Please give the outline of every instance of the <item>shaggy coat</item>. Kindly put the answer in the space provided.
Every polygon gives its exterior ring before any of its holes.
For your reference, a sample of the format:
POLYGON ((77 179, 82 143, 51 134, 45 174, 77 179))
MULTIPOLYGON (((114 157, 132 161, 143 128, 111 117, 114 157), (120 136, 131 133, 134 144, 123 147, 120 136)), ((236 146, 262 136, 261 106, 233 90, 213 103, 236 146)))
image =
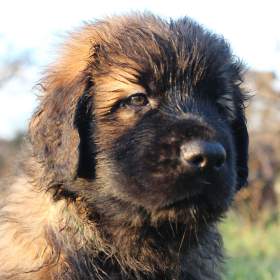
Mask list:
POLYGON ((24 173, 9 187, 0 211, 0 279, 27 280, 57 279, 61 280, 80 279, 142 280, 163 279, 167 280, 220 279, 223 256, 221 238, 217 230, 217 223, 229 207, 236 191, 246 183, 248 138, 244 114, 244 104, 245 96, 240 89, 242 67, 223 38, 209 32, 188 18, 167 21, 149 14, 131 14, 126 16, 114 17, 88 24, 71 34, 61 49, 56 61, 51 65, 42 81, 42 94, 39 106, 30 121, 28 143, 25 148, 24 173), (203 149, 203 154, 189 160, 194 149, 203 149), (218 153, 220 158, 214 158, 218 153))

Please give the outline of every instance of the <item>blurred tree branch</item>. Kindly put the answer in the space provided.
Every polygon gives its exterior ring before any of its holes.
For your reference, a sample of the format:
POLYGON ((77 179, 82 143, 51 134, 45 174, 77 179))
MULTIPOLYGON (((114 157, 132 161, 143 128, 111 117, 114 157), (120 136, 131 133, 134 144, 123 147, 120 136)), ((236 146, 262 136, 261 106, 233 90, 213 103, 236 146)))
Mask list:
POLYGON ((31 56, 29 51, 25 51, 19 54, 15 55, 12 52, 8 51, 5 55, 6 59, 0 63, 0 88, 1 88, 9 81, 15 77, 19 77, 23 72, 24 68, 31 64, 31 56))

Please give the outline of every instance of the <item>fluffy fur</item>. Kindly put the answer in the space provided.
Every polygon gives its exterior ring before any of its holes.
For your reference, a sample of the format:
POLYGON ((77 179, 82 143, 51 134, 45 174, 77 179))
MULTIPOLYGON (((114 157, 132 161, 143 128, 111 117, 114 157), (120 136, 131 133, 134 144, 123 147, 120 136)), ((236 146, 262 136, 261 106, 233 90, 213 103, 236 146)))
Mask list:
POLYGON ((167 279, 219 279, 222 259, 222 243, 216 225, 230 205, 236 191, 246 183, 248 138, 244 114, 244 95, 240 89, 242 67, 223 38, 209 32, 188 18, 183 18, 176 21, 166 21, 150 14, 132 14, 121 17, 114 17, 88 24, 70 36, 62 48, 55 63, 51 65, 42 82, 42 95, 39 106, 32 118, 29 129, 29 147, 24 161, 25 173, 9 188, 0 212, 0 278, 18 280, 69 279, 167 279), (227 155, 225 164, 219 172, 191 174, 180 159, 180 146, 194 140, 219 142, 224 148, 227 155))

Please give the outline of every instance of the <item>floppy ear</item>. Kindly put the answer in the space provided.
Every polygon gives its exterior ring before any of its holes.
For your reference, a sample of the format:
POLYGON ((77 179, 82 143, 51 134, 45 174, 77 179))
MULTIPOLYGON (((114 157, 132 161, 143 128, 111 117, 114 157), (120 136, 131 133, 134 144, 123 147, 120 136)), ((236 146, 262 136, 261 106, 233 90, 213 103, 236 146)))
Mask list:
POLYGON ((89 25, 80 32, 71 35, 71 40, 63 46, 62 52, 56 63, 50 67, 45 78, 42 83, 43 93, 39 107, 32 117, 29 128, 29 134, 31 142, 33 146, 33 153, 45 169, 45 174, 52 174, 53 178, 56 182, 61 182, 68 181, 76 177, 81 169, 79 162, 85 158, 85 135, 90 126, 85 122, 90 122, 91 114, 91 106, 85 103, 91 103, 89 92, 92 85, 91 74, 88 70, 88 66, 91 65, 94 55, 94 33, 93 26, 89 25))
POLYGON ((249 141, 248 134, 245 117, 244 116, 240 116, 240 118, 234 122, 233 126, 233 130, 236 149, 236 157, 237 179, 237 190, 240 190, 242 187, 247 185, 248 173, 248 149, 249 141))

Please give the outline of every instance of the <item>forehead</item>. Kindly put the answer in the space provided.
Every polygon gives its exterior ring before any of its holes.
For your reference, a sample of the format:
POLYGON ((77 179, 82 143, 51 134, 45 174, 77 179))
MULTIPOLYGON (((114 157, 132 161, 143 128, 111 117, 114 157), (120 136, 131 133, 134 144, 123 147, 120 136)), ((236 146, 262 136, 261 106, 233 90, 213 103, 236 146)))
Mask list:
POLYGON ((138 92, 144 92, 160 96, 164 93, 177 91, 188 95, 192 91, 204 91, 206 86, 208 92, 222 86, 228 81, 236 80, 234 66, 229 47, 223 39, 211 34, 192 22, 186 21, 176 22, 172 24, 160 23, 156 28, 153 26, 159 24, 155 21, 149 26, 145 25, 145 22, 141 22, 120 26, 111 33, 103 35, 105 38, 100 45, 98 57, 100 61, 93 74, 96 88, 96 96, 95 98, 100 106, 106 107, 114 103, 117 99, 121 99, 138 92))
MULTIPOLYGON (((155 30, 140 25, 136 28, 123 28, 110 35, 109 39, 101 44, 98 55, 100 62, 95 72, 96 72, 99 80, 105 79, 97 73, 102 73, 110 83, 112 87, 117 84, 117 78, 122 84, 127 82, 139 84, 145 87, 163 91, 171 87, 194 87, 200 82, 208 78, 218 77, 223 70, 224 65, 228 64, 231 59, 230 53, 228 48, 224 41, 207 33, 196 27, 191 30, 191 23, 186 23, 189 27, 188 33, 184 28, 184 24, 180 24, 176 27, 165 29, 160 34, 160 28, 155 30)), ((100 89, 104 90, 101 85, 100 89)))

